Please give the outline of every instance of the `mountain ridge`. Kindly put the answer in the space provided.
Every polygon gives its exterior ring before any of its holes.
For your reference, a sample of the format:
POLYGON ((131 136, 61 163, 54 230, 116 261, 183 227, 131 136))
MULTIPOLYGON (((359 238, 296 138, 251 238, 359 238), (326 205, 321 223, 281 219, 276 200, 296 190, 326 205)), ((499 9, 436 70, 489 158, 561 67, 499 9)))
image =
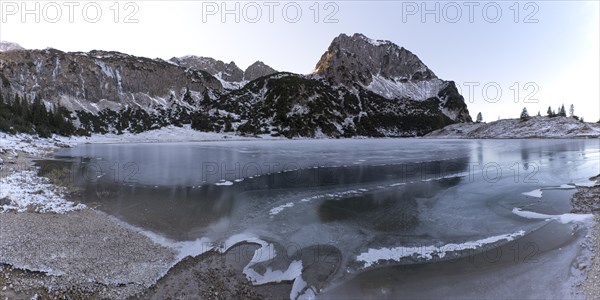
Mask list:
POLYGON ((322 135, 331 137, 370 136, 418 136, 452 123, 471 121, 466 105, 454 82, 441 80, 413 53, 389 41, 373 40, 361 34, 348 35, 342 34, 334 39, 317 64, 315 73, 304 75, 276 71, 259 60, 243 71, 233 62, 227 63, 212 58, 189 56, 167 60, 146 58, 113 51, 63 52, 56 49, 1 51, 0 56, 4 62, 0 71, 3 92, 9 99, 11 94, 20 94, 30 101, 39 97, 49 106, 56 104, 63 106, 72 112, 74 119, 90 131, 109 132, 127 130, 143 131, 171 124, 191 124, 195 129, 219 132, 233 131, 242 134, 264 134, 312 137, 322 135))

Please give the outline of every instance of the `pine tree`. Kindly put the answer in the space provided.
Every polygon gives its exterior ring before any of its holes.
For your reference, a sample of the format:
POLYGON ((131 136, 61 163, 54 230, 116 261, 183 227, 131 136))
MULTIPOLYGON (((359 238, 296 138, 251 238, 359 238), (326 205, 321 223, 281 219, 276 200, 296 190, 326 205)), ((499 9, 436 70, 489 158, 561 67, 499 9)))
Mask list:
POLYGON ((554 117, 554 114, 550 106, 549 105, 547 112, 547 116, 550 117, 554 117))
POLYGON ((476 119, 476 123, 481 123, 482 121, 482 115, 480 111, 477 115, 476 119))
POLYGON ((565 117, 566 117, 566 112, 564 107, 564 103, 560 108, 558 114, 558 116, 565 117))
POLYGON ((574 116, 574 106, 572 103, 570 106, 569 113, 569 117, 573 118, 574 116))
POLYGON ((526 108, 523 108, 522 113, 521 111, 520 119, 521 121, 525 121, 529 119, 530 117, 528 113, 526 108))
POLYGON ((541 112, 539 110, 536 116, 540 117, 541 116, 541 112))

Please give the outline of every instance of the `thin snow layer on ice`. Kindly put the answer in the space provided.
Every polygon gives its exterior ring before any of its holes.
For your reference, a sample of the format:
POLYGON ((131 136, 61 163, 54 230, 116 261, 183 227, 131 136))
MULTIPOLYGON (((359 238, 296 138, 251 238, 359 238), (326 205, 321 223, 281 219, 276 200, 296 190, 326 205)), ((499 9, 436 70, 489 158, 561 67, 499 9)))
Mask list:
POLYGON ((307 284, 302 277, 303 276, 298 276, 298 278, 296 278, 293 284, 290 294, 290 299, 297 299, 297 298, 300 294, 307 286, 307 284))
POLYGON ((575 189, 576 187, 576 186, 568 184, 563 184, 557 187, 552 187, 549 189, 575 189))
POLYGON ((296 299, 299 300, 312 300, 316 299, 316 294, 313 288, 308 288, 305 292, 305 293, 301 295, 296 299))
POLYGON ((215 184, 215 185, 220 186, 229 186, 233 185, 233 182, 225 180, 222 180, 216 183, 215 184))
POLYGON ((281 205, 270 210, 270 215, 276 215, 283 211, 286 208, 290 208, 294 206, 294 203, 290 202, 283 205, 281 205))
POLYGON ((244 267, 243 272, 249 281, 254 285, 260 285, 268 283, 277 283, 283 281, 294 281, 290 297, 292 299, 296 299, 302 290, 306 289, 306 282, 302 279, 301 275, 303 267, 301 261, 292 261, 286 270, 274 270, 268 266, 264 274, 260 274, 251 267, 257 264, 274 258, 276 254, 273 244, 264 241, 252 234, 246 233, 240 233, 232 236, 225 240, 221 246, 216 251, 223 253, 227 252, 230 248, 237 244, 245 242, 248 243, 254 243, 262 246, 254 252, 253 257, 248 264, 244 267))
POLYGON ((1 206, 3 210, 15 210, 19 212, 27 211, 64 213, 70 211, 82 209, 86 206, 82 204, 75 204, 65 200, 65 192, 63 188, 50 184, 48 178, 37 176, 36 171, 20 171, 0 179, 0 199, 6 199, 10 200, 9 204, 1 206))
POLYGON ((63 147, 67 147, 77 145, 76 141, 66 137, 54 136, 51 138, 39 138, 39 137, 26 134, 19 134, 13 135, 0 132, 0 153, 5 153, 7 156, 11 154, 6 152, 12 152, 13 157, 18 151, 38 156, 42 155, 50 151, 63 147))
POLYGON ((575 185, 565 184, 559 185, 561 186, 548 187, 537 189, 527 192, 521 193, 526 196, 538 198, 542 198, 543 191, 542 190, 565 189, 563 190, 570 189, 575 189, 576 187, 575 185))
POLYGON ((585 222, 593 220, 593 214, 574 214, 570 213, 559 215, 551 215, 539 213, 528 211, 524 211, 519 208, 513 208, 512 213, 521 217, 529 219, 555 220, 563 224, 566 224, 576 222, 585 222))
POLYGON ((583 182, 578 182, 574 183, 575 186, 582 187, 592 187, 596 185, 596 182, 594 181, 585 181, 583 182))
POLYGON ((262 275, 258 273, 253 269, 249 267, 244 268, 244 273, 253 285, 260 285, 268 283, 278 283, 284 281, 288 281, 297 280, 297 278, 301 276, 303 266, 301 261, 294 260, 290 264, 286 270, 274 270, 270 267, 267 267, 266 271, 262 275))
POLYGON ((262 240, 255 236, 251 234, 245 233, 240 233, 242 234, 237 234, 230 237, 226 240, 218 250, 220 253, 224 253, 232 247, 237 244, 245 242, 250 243, 254 243, 259 245, 264 248, 271 247, 272 249, 272 244, 262 240))
POLYGON ((527 192, 521 193, 526 196, 538 198, 542 198, 542 191, 541 189, 537 189, 529 192, 527 192))
POLYGON ((365 88, 385 97, 389 99, 410 97, 414 100, 425 100, 429 98, 437 96, 438 93, 445 83, 440 79, 421 81, 410 81, 402 82, 398 80, 389 79, 378 75, 372 77, 372 82, 367 86, 365 88))
POLYGON ((510 241, 526 233, 522 230, 515 233, 493 236, 474 241, 470 241, 458 244, 453 243, 444 245, 440 247, 436 246, 401 247, 389 248, 371 249, 357 256, 357 261, 360 261, 364 263, 364 268, 369 267, 381 260, 400 260, 401 258, 417 256, 415 257, 430 260, 435 255, 440 258, 443 258, 449 252, 461 251, 464 250, 477 249, 485 245, 494 243, 505 240, 510 241))

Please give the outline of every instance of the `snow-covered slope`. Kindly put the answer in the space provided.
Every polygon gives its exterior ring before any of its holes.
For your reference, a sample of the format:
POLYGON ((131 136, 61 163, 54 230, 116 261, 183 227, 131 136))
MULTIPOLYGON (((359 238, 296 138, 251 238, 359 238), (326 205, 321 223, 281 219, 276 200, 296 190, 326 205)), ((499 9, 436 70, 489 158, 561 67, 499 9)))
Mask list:
POLYGON ((582 137, 595 138, 600 137, 600 124, 596 123, 583 123, 572 118, 564 117, 557 117, 553 118, 543 117, 533 117, 525 122, 518 119, 506 119, 488 123, 463 123, 453 124, 427 134, 426 137, 437 138, 578 138, 582 137))

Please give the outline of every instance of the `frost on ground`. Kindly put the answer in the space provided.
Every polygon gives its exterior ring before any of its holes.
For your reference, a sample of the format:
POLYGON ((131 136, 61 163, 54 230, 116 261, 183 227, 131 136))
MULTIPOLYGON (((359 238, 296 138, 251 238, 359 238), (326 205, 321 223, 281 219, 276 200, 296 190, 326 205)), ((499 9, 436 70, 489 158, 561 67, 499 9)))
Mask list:
POLYGON ((20 171, 0 179, 0 208, 5 211, 12 210, 20 212, 28 211, 37 212, 50 212, 63 213, 84 208, 84 204, 76 204, 65 200, 65 192, 63 188, 50 184, 48 178, 37 176, 36 171, 20 171))

